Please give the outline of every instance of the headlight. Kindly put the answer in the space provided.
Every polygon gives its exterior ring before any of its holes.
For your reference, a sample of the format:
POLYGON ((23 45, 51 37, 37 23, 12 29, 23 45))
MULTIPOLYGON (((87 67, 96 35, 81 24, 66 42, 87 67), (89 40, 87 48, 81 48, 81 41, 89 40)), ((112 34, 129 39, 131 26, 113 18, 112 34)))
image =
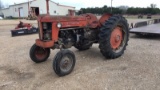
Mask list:
POLYGON ((60 28, 62 27, 62 24, 61 23, 57 23, 57 27, 60 28))

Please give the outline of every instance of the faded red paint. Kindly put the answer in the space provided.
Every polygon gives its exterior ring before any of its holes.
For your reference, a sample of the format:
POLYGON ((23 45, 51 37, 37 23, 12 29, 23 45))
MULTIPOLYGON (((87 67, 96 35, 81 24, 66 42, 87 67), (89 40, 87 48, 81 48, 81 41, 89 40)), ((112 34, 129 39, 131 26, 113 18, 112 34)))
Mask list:
POLYGON ((54 46, 54 41, 48 41, 46 42, 39 39, 36 40, 36 45, 44 48, 50 48, 54 46))
POLYGON ((35 55, 37 59, 38 57, 38 60, 43 60, 46 56, 46 55, 50 53, 46 52, 48 51, 43 48, 37 47, 36 46, 35 55))
POLYGON ((58 40, 59 28, 57 27, 57 23, 52 23, 52 40, 55 42, 59 41, 58 40))
POLYGON ((94 14, 88 13, 86 14, 81 15, 86 18, 87 24, 88 27, 92 28, 96 28, 97 27, 99 23, 97 18, 94 14))
POLYGON ((110 39, 111 47, 116 50, 117 49, 119 48, 123 40, 123 37, 122 28, 117 26, 112 32, 111 35, 110 39))
POLYGON ((32 25, 28 23, 23 23, 21 20, 20 22, 15 28, 15 30, 22 28, 27 28, 29 31, 32 27, 32 25))
POLYGON ((99 20, 99 26, 100 26, 105 23, 105 21, 109 19, 112 15, 112 14, 105 13, 107 14, 103 14, 99 20))
POLYGON ((112 15, 108 14, 103 15, 101 19, 100 18, 100 22, 94 14, 89 13, 78 16, 53 16, 49 15, 49 0, 46 0, 47 10, 47 14, 45 15, 40 15, 37 20, 38 20, 39 26, 39 28, 40 32, 39 30, 40 39, 37 39, 36 41, 36 45, 37 45, 44 48, 49 48, 54 46, 54 43, 58 41, 58 36, 60 28, 58 28, 57 25, 59 23, 61 23, 62 27, 61 28, 74 28, 72 27, 77 28, 75 27, 80 28, 78 27, 85 28, 85 27, 92 28, 98 28, 100 24, 105 23, 103 22, 111 16, 112 15), (43 35, 42 22, 45 23, 43 22, 48 22, 52 23, 52 40, 50 41, 43 41, 43 35))
POLYGON ((87 21, 85 17, 81 16, 74 16, 76 17, 70 16, 56 16, 42 15, 44 16, 39 16, 38 19, 39 25, 39 29, 40 39, 36 40, 36 45, 44 48, 49 48, 54 46, 54 42, 57 42, 58 40, 59 28, 57 26, 58 23, 61 23, 62 25, 61 29, 62 28, 66 28, 77 27, 81 27, 83 28, 87 26, 87 21), (47 42, 42 40, 43 35, 42 22, 51 22, 52 24, 52 41, 47 41, 47 42))
POLYGON ((58 40, 59 28, 57 26, 58 23, 61 23, 62 27, 60 28, 74 28, 72 27, 76 28, 75 27, 79 28, 77 27, 86 28, 84 27, 93 28, 98 28, 100 24, 101 22, 101 24, 111 16, 112 15, 108 14, 103 15, 101 19, 100 18, 100 22, 94 14, 87 13, 89 14, 85 14, 78 16, 52 16, 48 14, 46 15, 41 15, 38 17, 39 27, 40 40, 36 40, 36 45, 46 48, 52 47, 54 46, 54 42, 57 42, 58 40), (43 34, 42 26, 42 22, 51 22, 52 24, 52 41, 47 41, 47 42, 42 40, 43 34))

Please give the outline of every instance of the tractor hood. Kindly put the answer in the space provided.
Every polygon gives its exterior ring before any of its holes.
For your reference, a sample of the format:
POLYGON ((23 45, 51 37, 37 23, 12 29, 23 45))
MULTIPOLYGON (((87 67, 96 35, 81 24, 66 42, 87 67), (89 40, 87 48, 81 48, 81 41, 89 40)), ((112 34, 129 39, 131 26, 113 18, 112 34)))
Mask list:
POLYGON ((41 15, 38 17, 38 21, 43 22, 61 22, 74 21, 86 21, 86 18, 82 16, 59 16, 45 15, 41 15))

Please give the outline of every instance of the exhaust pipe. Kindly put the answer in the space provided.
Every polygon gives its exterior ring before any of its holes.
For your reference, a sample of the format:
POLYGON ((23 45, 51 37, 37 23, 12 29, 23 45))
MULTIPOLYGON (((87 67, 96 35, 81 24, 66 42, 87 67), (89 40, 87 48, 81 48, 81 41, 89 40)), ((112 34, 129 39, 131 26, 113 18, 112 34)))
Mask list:
POLYGON ((49 0, 46 0, 46 5, 47 13, 49 16, 49 0))

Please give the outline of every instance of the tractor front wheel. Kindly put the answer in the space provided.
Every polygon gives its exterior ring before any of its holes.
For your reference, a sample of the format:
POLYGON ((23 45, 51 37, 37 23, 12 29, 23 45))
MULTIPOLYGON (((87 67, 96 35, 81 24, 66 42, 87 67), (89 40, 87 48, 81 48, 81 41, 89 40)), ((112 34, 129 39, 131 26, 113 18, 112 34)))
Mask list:
POLYGON ((99 39, 99 45, 100 43, 99 47, 102 54, 107 58, 113 59, 119 57, 123 54, 125 49, 128 44, 129 36, 129 30, 127 20, 123 17, 119 15, 115 15, 117 16, 113 16, 108 19, 103 25, 100 30, 99 37, 100 41, 99 39))
POLYGON ((57 53, 54 59, 53 64, 53 68, 55 72, 58 76, 63 76, 67 75, 71 73, 75 65, 76 60, 75 57, 74 53, 68 50, 61 50, 61 51, 57 53))
POLYGON ((30 52, 30 56, 31 60, 35 62, 35 63, 39 63, 43 62, 47 60, 50 54, 50 49, 48 48, 44 48, 40 47, 35 44, 31 47, 30 52))

